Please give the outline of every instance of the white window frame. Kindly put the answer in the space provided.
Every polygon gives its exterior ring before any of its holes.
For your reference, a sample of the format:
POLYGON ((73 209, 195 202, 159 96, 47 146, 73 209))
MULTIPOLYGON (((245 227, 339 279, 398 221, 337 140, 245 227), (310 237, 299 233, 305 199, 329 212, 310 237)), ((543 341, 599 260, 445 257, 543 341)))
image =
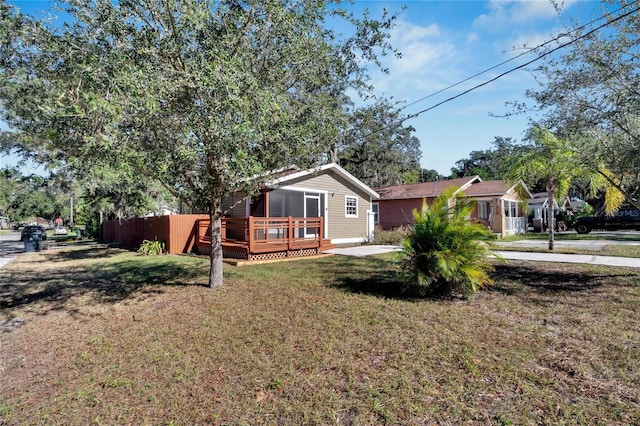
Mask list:
POLYGON ((349 195, 345 195, 345 218, 358 218, 358 197, 349 195), (350 207, 351 209, 355 208, 355 213, 349 213, 349 212, 350 207), (351 201, 355 201, 355 206, 348 203, 351 201))

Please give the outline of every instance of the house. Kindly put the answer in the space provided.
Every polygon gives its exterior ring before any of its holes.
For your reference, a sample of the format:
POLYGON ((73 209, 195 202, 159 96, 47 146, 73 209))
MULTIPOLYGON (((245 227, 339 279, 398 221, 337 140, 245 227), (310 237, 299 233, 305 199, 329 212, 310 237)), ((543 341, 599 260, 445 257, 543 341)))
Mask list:
POLYGON ((500 180, 484 181, 478 176, 473 176, 455 179, 385 187, 376 189, 380 197, 373 205, 376 225, 386 230, 414 224, 413 209, 420 210, 424 199, 429 204, 447 189, 453 187, 457 188, 454 194, 462 193, 466 197, 476 200, 477 204, 470 220, 476 220, 491 228, 493 232, 503 236, 518 233, 524 233, 526 229, 526 211, 525 204, 519 197, 516 190, 519 184, 528 195, 530 194, 524 183, 520 182, 514 185, 510 185, 500 180))
MULTIPOLYGON (((372 201, 378 198, 378 194, 338 165, 333 163, 307 170, 291 169, 283 170, 276 178, 265 184, 263 190, 256 196, 251 197, 241 194, 237 194, 223 201, 222 237, 223 255, 227 258, 257 260, 314 255, 340 244, 361 243, 372 239, 374 224, 372 201)), ((105 222, 102 226, 103 240, 131 247, 138 245, 145 239, 155 239, 166 242, 168 253, 178 253, 196 250, 201 253, 210 253, 210 223, 208 215, 174 215, 105 222)))
MULTIPOLYGON (((250 197, 239 194, 223 201, 223 211, 228 211, 223 222, 223 252, 225 256, 247 259, 267 258, 304 255, 307 250, 311 255, 341 244, 365 243, 373 237, 374 222, 372 203, 378 194, 334 162, 317 168, 301 171, 295 169, 281 172, 280 176, 267 183, 259 195, 250 197)), ((209 221, 201 221, 201 237, 198 245, 200 249, 206 249, 210 243, 206 234, 209 221)))
MULTIPOLYGON (((534 231, 542 232, 548 229, 548 192, 542 192, 531 195, 533 196, 526 202, 531 215, 531 226, 534 231)), ((560 204, 554 199, 553 202, 553 206, 554 216, 557 216, 560 211, 567 212, 568 216, 573 214, 573 206, 569 197, 565 197, 560 204)))

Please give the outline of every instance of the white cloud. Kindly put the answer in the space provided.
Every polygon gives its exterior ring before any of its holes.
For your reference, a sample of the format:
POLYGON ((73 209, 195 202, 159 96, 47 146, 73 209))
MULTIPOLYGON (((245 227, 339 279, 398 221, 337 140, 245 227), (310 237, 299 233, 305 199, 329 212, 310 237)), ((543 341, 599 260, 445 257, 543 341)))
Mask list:
POLYGON ((466 42, 469 44, 473 43, 479 39, 479 35, 475 32, 472 32, 467 35, 467 37, 466 42))
MULTIPOLYGON (((519 34, 516 38, 509 41, 510 45, 505 47, 509 49, 514 49, 512 48, 520 49, 525 47, 529 49, 537 47, 553 39, 555 32, 550 31, 542 33, 538 32, 527 33, 519 34)), ((521 53, 522 50, 518 50, 517 53, 521 53)))
POLYGON ((418 25, 404 21, 400 21, 391 33, 391 44, 403 55, 399 58, 389 56, 383 59, 383 66, 389 69, 389 75, 374 72, 372 82, 377 92, 383 92, 394 96, 398 99, 413 99, 416 93, 421 93, 442 87, 443 81, 448 81, 447 73, 442 70, 450 62, 456 51, 454 44, 450 41, 442 38, 438 24, 418 25))
POLYGON ((429 38, 440 38, 440 29, 438 25, 434 23, 426 26, 420 26, 402 20, 391 32, 392 41, 395 43, 404 44, 413 42, 417 40, 423 40, 429 38))
MULTIPOLYGON (((488 2, 489 12, 481 15, 476 18, 473 23, 474 27, 495 31, 513 27, 518 25, 535 24, 536 22, 550 20, 556 18, 558 14, 552 2, 548 0, 491 0, 488 2)), ((565 10, 571 6, 577 0, 567 0, 560 3, 561 10, 565 10)))

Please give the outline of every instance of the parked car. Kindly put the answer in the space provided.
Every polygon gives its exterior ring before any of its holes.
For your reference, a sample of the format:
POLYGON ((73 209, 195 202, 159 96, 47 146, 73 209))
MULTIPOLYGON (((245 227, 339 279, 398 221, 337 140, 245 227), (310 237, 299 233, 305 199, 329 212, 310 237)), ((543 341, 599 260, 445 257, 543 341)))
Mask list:
POLYGON ((46 240, 46 233, 45 228, 39 225, 28 225, 23 228, 23 229, 22 228, 20 241, 24 241, 28 238, 33 234, 36 234, 40 236, 41 240, 46 240))
POLYGON ((634 208, 621 208, 611 216, 606 215, 585 217, 581 217, 577 219, 574 225, 575 230, 580 234, 586 234, 595 229, 602 230, 640 230, 640 209, 634 208))
POLYGON ((66 227, 62 226, 58 226, 54 228, 53 234, 56 235, 67 235, 68 233, 66 227))

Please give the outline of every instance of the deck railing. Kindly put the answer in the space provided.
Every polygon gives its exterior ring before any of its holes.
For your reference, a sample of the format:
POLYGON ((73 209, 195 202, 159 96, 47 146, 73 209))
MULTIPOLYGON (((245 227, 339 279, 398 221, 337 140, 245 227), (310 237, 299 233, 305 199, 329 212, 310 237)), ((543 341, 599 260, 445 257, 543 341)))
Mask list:
MULTIPOLYGON (((312 218, 290 217, 271 217, 267 218, 250 216, 241 218, 222 218, 221 230, 223 246, 245 248, 248 253, 261 253, 277 251, 298 250, 304 248, 320 247, 323 236, 323 221, 321 217, 312 218)), ((209 224, 209 220, 200 220, 198 226, 198 238, 199 244, 211 244, 209 224)))

